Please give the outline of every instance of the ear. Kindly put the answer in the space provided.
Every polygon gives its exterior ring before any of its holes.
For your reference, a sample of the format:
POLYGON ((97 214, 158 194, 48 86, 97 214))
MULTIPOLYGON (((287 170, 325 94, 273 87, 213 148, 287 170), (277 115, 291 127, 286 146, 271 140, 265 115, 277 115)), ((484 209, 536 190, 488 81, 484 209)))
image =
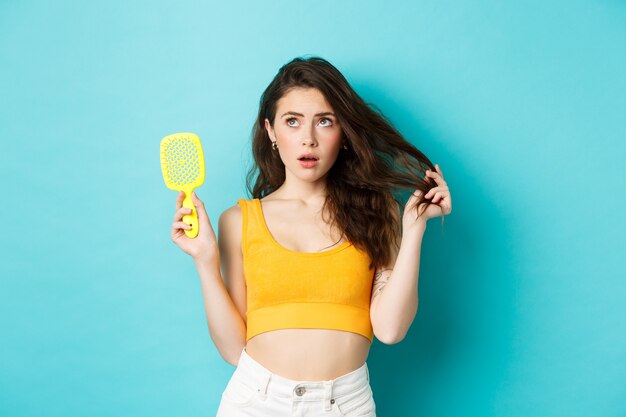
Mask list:
POLYGON ((265 118, 265 128, 271 141, 275 141, 276 140, 275 138, 274 131, 267 118, 265 118))

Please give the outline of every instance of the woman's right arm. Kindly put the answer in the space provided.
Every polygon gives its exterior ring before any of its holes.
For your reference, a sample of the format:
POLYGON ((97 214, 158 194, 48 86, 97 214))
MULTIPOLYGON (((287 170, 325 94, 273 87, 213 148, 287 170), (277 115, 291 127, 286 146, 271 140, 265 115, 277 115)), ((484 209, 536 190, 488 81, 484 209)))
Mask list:
POLYGON ((226 362, 236 367, 241 351, 245 345, 246 333, 246 325, 229 294, 224 284, 218 267, 200 259, 194 260, 199 275, 210 336, 219 352, 226 362))
POLYGON ((241 223, 241 214, 238 206, 230 208, 221 215, 219 221, 220 238, 218 243, 203 203, 193 192, 192 198, 197 211, 199 227, 198 237, 191 239, 185 235, 184 230, 191 228, 181 221, 183 215, 188 213, 182 205, 183 193, 181 192, 177 200, 177 210, 172 228, 172 240, 188 254, 192 257, 199 275, 207 320, 210 335, 221 356, 235 367, 246 341, 246 324, 242 316, 241 311, 245 314, 245 304, 241 306, 241 300, 245 300, 245 288, 243 298, 240 291, 234 291, 233 280, 223 280, 221 270, 224 269, 224 276, 242 275, 241 256, 240 236, 241 227, 237 228, 237 222, 241 223))

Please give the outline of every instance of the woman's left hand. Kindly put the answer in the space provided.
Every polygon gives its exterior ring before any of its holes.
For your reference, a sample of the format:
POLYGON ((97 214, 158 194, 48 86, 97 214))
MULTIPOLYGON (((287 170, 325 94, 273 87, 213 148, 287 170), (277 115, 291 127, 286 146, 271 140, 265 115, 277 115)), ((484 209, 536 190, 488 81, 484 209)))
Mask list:
POLYGON ((428 191, 425 196, 426 200, 432 198, 431 203, 424 212, 425 203, 420 204, 417 212, 422 214, 416 219, 417 213, 413 210, 407 210, 407 208, 415 204, 421 195, 421 191, 416 190, 409 199, 405 207, 403 218, 403 223, 405 228, 416 223, 422 222, 424 226, 427 220, 431 218, 451 213, 452 204, 449 189, 443 177, 442 172, 437 163, 435 164, 436 172, 427 169, 425 178, 428 182, 434 180, 437 185, 428 191))

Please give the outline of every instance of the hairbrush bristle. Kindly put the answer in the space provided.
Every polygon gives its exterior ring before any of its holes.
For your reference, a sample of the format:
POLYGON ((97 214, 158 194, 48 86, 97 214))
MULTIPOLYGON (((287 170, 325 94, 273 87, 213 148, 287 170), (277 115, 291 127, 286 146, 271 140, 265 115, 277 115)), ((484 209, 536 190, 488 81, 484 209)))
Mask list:
POLYGON ((203 157, 201 145, 197 136, 188 134, 178 134, 165 137, 161 144, 161 162, 164 179, 169 188, 186 188, 195 184, 198 186, 204 179, 204 170, 203 157))

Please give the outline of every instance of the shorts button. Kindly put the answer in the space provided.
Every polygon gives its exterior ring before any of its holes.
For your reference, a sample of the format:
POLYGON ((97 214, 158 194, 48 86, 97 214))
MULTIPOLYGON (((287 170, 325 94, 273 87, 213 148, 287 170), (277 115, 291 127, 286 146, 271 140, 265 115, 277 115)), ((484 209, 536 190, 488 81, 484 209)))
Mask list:
POLYGON ((296 393, 298 396, 302 396, 306 391, 305 387, 297 387, 296 389, 296 393))

